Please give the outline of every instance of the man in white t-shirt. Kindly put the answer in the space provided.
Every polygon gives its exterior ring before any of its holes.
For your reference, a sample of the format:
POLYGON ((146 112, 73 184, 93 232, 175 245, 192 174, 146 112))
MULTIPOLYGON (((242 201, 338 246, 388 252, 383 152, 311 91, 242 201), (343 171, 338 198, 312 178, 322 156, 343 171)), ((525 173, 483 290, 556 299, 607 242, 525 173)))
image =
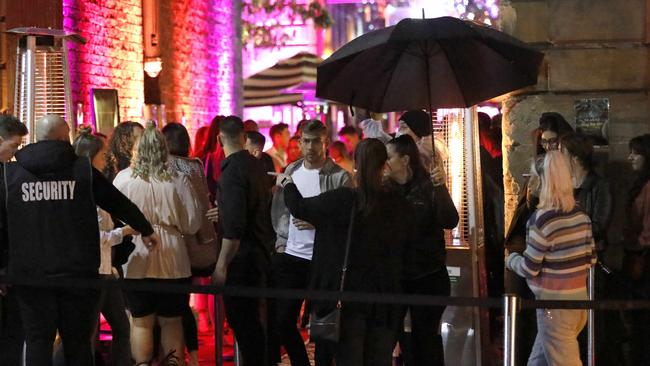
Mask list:
MULTIPOLYGON (((315 230, 312 225, 291 216, 284 202, 284 193, 280 186, 274 195, 271 214, 274 228, 277 235, 276 252, 273 256, 271 282, 275 288, 305 289, 309 287, 315 230)), ((312 120, 303 125, 300 146, 303 158, 287 166, 285 173, 290 175, 304 197, 314 197, 326 191, 352 185, 350 175, 326 156, 328 140, 327 128, 318 120, 312 120)), ((297 328, 297 320, 303 300, 276 299, 272 327, 272 332, 277 336, 277 340, 286 350, 293 366, 308 366, 309 362, 302 338, 297 328)), ((279 345, 271 344, 271 355, 279 351, 279 345)), ((317 355, 319 352, 319 345, 317 345, 317 355)))

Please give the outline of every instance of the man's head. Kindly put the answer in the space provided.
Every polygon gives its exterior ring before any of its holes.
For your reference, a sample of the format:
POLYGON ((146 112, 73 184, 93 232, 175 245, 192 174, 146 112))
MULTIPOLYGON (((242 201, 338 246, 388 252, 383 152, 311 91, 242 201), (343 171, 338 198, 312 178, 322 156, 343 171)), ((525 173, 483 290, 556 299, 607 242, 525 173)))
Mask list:
POLYGON ((244 128, 246 132, 259 132, 259 128, 258 123, 251 119, 247 119, 249 120, 244 121, 244 128))
POLYGON ((271 127, 269 131, 269 135, 272 141, 275 148, 283 151, 287 149, 290 137, 291 137, 289 132, 288 125, 284 123, 279 123, 271 127))
POLYGON ((61 117, 57 115, 46 115, 37 122, 35 128, 35 138, 37 142, 47 140, 64 141, 69 142, 70 140, 69 133, 70 135, 70 129, 66 121, 61 117))
POLYGON ((237 150, 243 149, 246 141, 246 136, 244 130, 244 125, 241 119, 236 116, 227 116, 220 121, 219 128, 219 138, 224 147, 237 150))
POLYGON ((400 116, 399 120, 398 135, 403 135, 408 134, 417 142, 423 137, 431 135, 432 122, 429 114, 421 110, 412 110, 406 112, 400 116))
POLYGON ((266 140, 266 138, 261 133, 254 131, 246 132, 246 139, 245 148, 250 154, 259 159, 261 157, 266 140))
POLYGON ((306 161, 312 164, 317 164, 325 160, 326 156, 326 147, 328 143, 327 127, 321 122, 317 120, 311 120, 302 127, 302 136, 300 142, 300 148, 303 156, 306 161))
POLYGON ((357 129, 350 125, 344 127, 339 130, 338 135, 344 143, 350 153, 354 153, 356 146, 360 142, 361 138, 360 134, 357 129))
POLYGON ((2 114, 0 117, 0 162, 7 162, 12 158, 20 145, 21 145, 23 136, 27 135, 28 131, 25 125, 22 123, 15 117, 11 115, 2 114))

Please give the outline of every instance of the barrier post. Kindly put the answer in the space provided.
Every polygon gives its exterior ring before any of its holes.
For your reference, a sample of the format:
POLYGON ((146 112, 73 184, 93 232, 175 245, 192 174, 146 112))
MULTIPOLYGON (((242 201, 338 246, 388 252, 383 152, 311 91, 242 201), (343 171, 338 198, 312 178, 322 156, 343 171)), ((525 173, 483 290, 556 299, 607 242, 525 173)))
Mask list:
POLYGON ((223 366, 223 340, 224 318, 222 306, 222 295, 219 293, 215 293, 213 296, 215 320, 214 329, 215 361, 216 366, 223 366))
MULTIPOLYGON (((588 366, 595 366, 595 315, 594 309, 589 309, 588 312, 588 360, 587 362, 588 366)), ((595 267, 593 266, 589 268, 588 287, 588 296, 591 301, 595 300, 595 267)))
POLYGON ((505 294, 504 297, 504 352, 504 366, 516 366, 516 329, 517 313, 519 305, 519 300, 517 296, 513 294, 505 294))

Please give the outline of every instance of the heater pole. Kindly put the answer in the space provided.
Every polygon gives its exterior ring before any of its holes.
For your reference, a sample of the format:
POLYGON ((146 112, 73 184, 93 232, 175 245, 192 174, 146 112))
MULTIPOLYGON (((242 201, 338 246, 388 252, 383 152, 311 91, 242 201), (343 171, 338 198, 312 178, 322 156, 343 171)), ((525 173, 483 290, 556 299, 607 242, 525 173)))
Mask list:
POLYGON ((504 311, 504 366, 516 366, 516 329, 517 313, 519 304, 519 300, 517 296, 512 294, 506 294, 503 301, 504 311))

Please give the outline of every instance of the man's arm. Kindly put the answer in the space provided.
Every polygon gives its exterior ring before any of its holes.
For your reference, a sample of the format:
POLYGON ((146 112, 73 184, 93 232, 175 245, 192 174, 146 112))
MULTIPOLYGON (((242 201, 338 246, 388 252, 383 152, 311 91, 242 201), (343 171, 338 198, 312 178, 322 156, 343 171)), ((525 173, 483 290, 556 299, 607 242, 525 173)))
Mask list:
POLYGON ((227 239, 223 238, 222 241, 221 249, 217 263, 213 275, 213 283, 219 286, 223 286, 225 283, 227 275, 227 268, 239 249, 240 243, 240 239, 227 239))

